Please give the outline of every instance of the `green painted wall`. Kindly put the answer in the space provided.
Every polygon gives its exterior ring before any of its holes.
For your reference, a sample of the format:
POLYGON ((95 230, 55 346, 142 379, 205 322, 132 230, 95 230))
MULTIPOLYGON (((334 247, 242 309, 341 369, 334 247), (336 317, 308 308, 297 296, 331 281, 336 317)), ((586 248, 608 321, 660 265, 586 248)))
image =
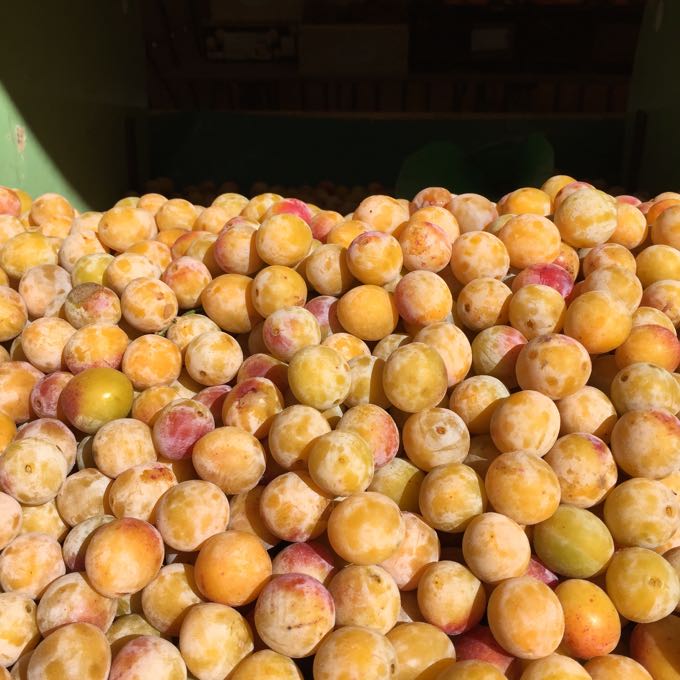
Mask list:
POLYGON ((680 0, 648 0, 640 36, 633 75, 629 108, 631 112, 642 111, 646 113, 647 125, 642 154, 637 168, 632 169, 637 172, 639 188, 656 193, 666 190, 680 190, 680 81, 680 0))
POLYGON ((134 0, 71 0, 67 3, 56 0, 21 0, 4 15, 2 37, 0 41, 0 184, 21 187, 34 196, 49 191, 64 193, 78 209, 107 208, 129 188, 126 152, 126 118, 145 109, 144 60, 138 5, 134 0))

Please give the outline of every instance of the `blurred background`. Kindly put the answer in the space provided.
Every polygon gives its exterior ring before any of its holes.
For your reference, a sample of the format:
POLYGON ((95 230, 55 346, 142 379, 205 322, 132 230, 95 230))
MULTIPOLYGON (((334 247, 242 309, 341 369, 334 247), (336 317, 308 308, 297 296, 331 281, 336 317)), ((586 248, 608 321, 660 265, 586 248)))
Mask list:
POLYGON ((223 190, 249 194, 272 191, 348 212, 368 193, 389 193, 408 198, 427 185, 444 185, 457 193, 473 191, 495 198, 517 186, 538 184, 558 170, 618 193, 652 194, 680 186, 678 115, 680 111, 680 1, 668 0, 119 0, 22 1, 4 16, 5 34, 0 42, 0 184, 23 187, 35 195, 57 190, 81 208, 106 208, 124 193, 156 191, 206 205, 223 190))

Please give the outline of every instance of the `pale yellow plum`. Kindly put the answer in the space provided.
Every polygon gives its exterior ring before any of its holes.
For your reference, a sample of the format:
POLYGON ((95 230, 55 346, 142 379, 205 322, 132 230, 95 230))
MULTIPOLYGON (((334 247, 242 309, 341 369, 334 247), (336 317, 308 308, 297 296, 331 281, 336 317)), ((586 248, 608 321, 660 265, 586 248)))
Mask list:
POLYGON ((4 548, 21 533, 23 520, 22 506, 13 498, 0 490, 0 514, 3 518, 3 522, 0 526, 0 551, 4 548))
POLYGON ((424 326, 446 320, 452 312, 453 304, 452 294, 446 282, 441 276, 429 271, 410 271, 400 279, 395 288, 394 297, 396 308, 403 321, 409 324, 420 326, 424 326))
POLYGON ((103 283, 120 296, 128 284, 135 279, 144 277, 147 278, 158 279, 161 275, 161 271, 160 267, 144 256, 139 254, 128 252, 124 252, 115 257, 107 266, 104 272, 103 283))
POLYGON ((553 399, 561 399, 572 394, 585 386, 591 373, 591 361, 587 351, 577 340, 561 334, 551 334, 534 337, 522 349, 517 359, 516 370, 519 385, 525 390, 535 390, 553 399))
POLYGON ((26 361, 13 360, 0 363, 0 411, 13 420, 16 425, 28 421, 31 415, 30 397, 33 389, 40 379, 44 377, 43 373, 26 361))
POLYGON ((368 345, 361 339, 356 336, 349 333, 340 331, 341 332, 335 332, 327 336, 321 343, 324 347, 328 347, 334 349, 343 357, 345 361, 349 362, 353 359, 360 357, 369 357, 371 354, 368 345))
POLYGON ((617 419, 616 411, 609 398, 603 391, 591 386, 586 386, 566 397, 560 400, 557 404, 560 415, 560 434, 583 433, 591 434, 606 442, 610 439, 611 432, 617 419))
POLYGON ((178 637, 181 625, 190 607, 204 601, 198 591, 194 576, 194 566, 187 564, 177 563, 162 567, 159 573, 143 590, 141 596, 141 603, 146 620, 163 635, 178 637))
POLYGON ((259 539, 252 534, 240 531, 228 530, 226 532, 215 534, 204 542, 200 550, 194 566, 194 575, 198 589, 205 598, 213 602, 231 606, 240 606, 255 600, 272 574, 271 560, 259 539), (230 574, 230 579, 223 579, 226 572, 230 574))
POLYGON ((398 506, 390 499, 374 492, 362 492, 346 498, 333 508, 328 520, 328 537, 333 548, 340 557, 356 564, 377 564, 388 558, 395 552, 405 535, 405 525, 398 506))
POLYGON ((473 370, 478 375, 486 375, 496 378, 505 384, 507 388, 515 387, 517 383, 515 372, 515 368, 518 355, 527 340, 521 332, 509 326, 500 325, 488 328, 477 334, 471 344, 473 370))
MULTIPOLYGON (((349 267, 347 250, 339 245, 335 244, 324 244, 312 252, 304 261, 304 267, 305 277, 312 288, 322 295, 340 296, 349 290, 354 280, 353 275, 349 267)), ((392 238, 386 235, 385 238, 392 238)))
POLYGON ((554 175, 546 180, 541 187, 541 190, 549 196, 553 202, 558 192, 565 186, 576 181, 573 177, 566 175, 554 175))
POLYGON ((403 512, 405 535, 403 540, 393 554, 381 563, 382 567, 391 574, 400 590, 409 591, 416 589, 423 574, 428 565, 438 562, 440 551, 439 539, 435 531, 417 515, 410 512, 403 512))
POLYGON ((375 467, 380 468, 393 459, 397 453, 399 446, 399 431, 393 419, 385 410, 374 404, 361 404, 346 411, 342 416, 337 426, 337 430, 344 430, 353 432, 365 440, 372 450, 375 467))
POLYGON ((165 270, 172 261, 172 254, 169 246, 157 240, 143 240, 132 245, 126 252, 139 254, 144 256, 155 264, 163 271, 165 270))
POLYGON ((187 230, 191 230, 195 221, 197 216, 197 212, 195 208, 189 201, 179 198, 173 198, 163 203, 155 214, 155 221, 159 231, 163 231, 167 229, 177 228, 187 230))
POLYGON ((389 407, 389 402, 384 392, 382 384, 382 377, 384 369, 385 361, 375 356, 358 356, 349 361, 352 385, 344 404, 350 408, 361 404, 372 403, 384 408, 389 407))
POLYGON ((300 670, 291 658, 268 649, 264 649, 252 654, 239 663, 230 676, 230 680, 248 680, 261 677, 270 680, 304 680, 300 670))
POLYGON ((280 308, 297 305, 301 306, 305 304, 307 293, 306 286, 303 278, 294 270, 284 266, 270 266, 260 271, 253 281, 252 290, 252 302, 258 313, 265 317, 280 308))
POLYGON ((479 476, 472 468, 460 463, 451 463, 435 467, 427 474, 420 488, 419 505, 424 518, 433 528, 448 532, 458 533, 464 531, 472 519, 485 511, 487 500, 484 484, 479 476))
POLYGON ((474 231, 460 235, 453 243, 450 265, 451 271, 459 282, 464 285, 477 278, 484 277, 503 279, 508 272, 510 265, 510 258, 506 246, 496 235, 483 231, 474 231))
POLYGON ((216 323, 203 314, 188 314, 176 318, 167 330, 166 338, 175 343, 184 356, 186 350, 191 341, 203 333, 220 331, 216 323))
POLYGON ((675 371, 680 363, 680 345, 674 327, 672 330, 653 324, 646 325, 634 325, 629 336, 623 344, 618 347, 615 354, 617 365, 622 368, 637 362, 645 362, 657 365, 671 372, 675 371))
POLYGON ((395 680, 409 680, 438 678, 440 671, 452 664, 455 659, 455 652, 451 640, 437 627, 427 623, 419 622, 399 624, 387 634, 387 638, 394 648, 396 656, 396 669, 395 680))
POLYGON ((524 390, 510 395, 495 411, 491 420, 490 433, 495 445, 503 452, 527 450, 541 456, 545 455, 554 444, 558 437, 560 425, 559 411, 553 402, 545 395, 532 390, 524 390))
POLYGON ((89 368, 119 368, 130 340, 127 334, 120 327, 108 322, 96 322, 81 328, 71 335, 63 348, 62 353, 63 362, 72 374, 77 374, 89 368))
POLYGON ((72 288, 70 276, 66 270, 54 265, 41 265, 30 269, 23 275, 19 283, 18 290, 25 304, 29 317, 35 319, 45 316, 58 316, 67 295, 72 288))
POLYGON ((42 635, 46 637, 62 626, 71 623, 88 623, 96 626, 105 633, 111 625, 116 614, 117 606, 117 600, 101 595, 93 589, 85 574, 78 572, 74 572, 55 579, 44 592, 37 607, 37 623, 42 635))
POLYGON ((275 651, 293 658, 300 658, 312 655, 321 641, 334 627, 336 619, 336 608, 331 594, 316 578, 303 574, 283 574, 274 577, 264 588, 258 598, 254 614, 255 626, 259 635, 268 646, 275 651))
MULTIPOLYGON (((540 214, 517 214, 505 223, 498 233, 497 236, 505 246, 508 253, 511 266, 520 269, 537 264, 549 263, 559 256, 560 234, 554 223, 540 214)), ((519 211, 508 211, 514 213, 519 211)))
POLYGON ((290 213, 284 213, 265 218, 255 235, 255 240, 257 252, 261 259, 269 265, 293 266, 300 262, 309 252, 312 242, 312 233, 308 224, 298 216, 290 213))
POLYGON ((59 250, 58 257, 60 266, 69 274, 69 284, 70 282, 70 275, 73 271, 76 264, 81 257, 88 255, 106 253, 107 249, 102 244, 94 230, 88 229, 83 229, 77 232, 73 232, 64 239, 59 250))
POLYGON ((498 668, 497 666, 485 661, 474 659, 470 659, 457 662, 449 666, 446 666, 442 673, 436 676, 436 680, 501 680, 506 677, 498 668))
POLYGON ((289 365, 288 378, 290 387, 295 397, 303 404, 321 410, 326 410, 342 403, 346 398, 351 388, 351 373, 347 361, 335 350, 330 347, 312 345, 299 350, 291 360, 289 365))
MULTIPOLYGON (((223 330, 229 333, 249 333, 261 319, 257 302, 252 299, 256 284, 250 277, 238 274, 224 274, 213 279, 202 291, 200 301, 206 315, 223 330)), ((303 298, 300 304, 305 303, 303 298)))
POLYGON ((175 344, 166 338, 156 334, 145 334, 131 341, 124 354, 121 369, 137 391, 142 391, 151 387, 171 384, 180 376, 182 365, 182 358, 181 353, 175 344))
POLYGON ((85 567, 85 557, 86 551, 92 536, 97 528, 103 524, 107 523, 116 519, 111 515, 106 515, 100 514, 91 517, 74 526, 69 532, 63 542, 62 549, 64 562, 68 571, 79 572, 84 571, 85 567))
POLYGON ((461 233, 482 230, 488 224, 498 217, 498 212, 495 204, 479 194, 469 193, 465 193, 452 197, 446 207, 454 216, 459 224, 461 233))
POLYGON ((633 478, 623 482, 611 491, 604 502, 604 519, 617 546, 632 546, 655 549, 667 542, 680 528, 680 504, 675 493, 667 486, 659 481, 642 478, 633 478))
POLYGON ((350 290, 341 297, 338 303, 337 310, 338 319, 345 331, 365 341, 377 341, 392 333, 396 327, 399 317, 394 295, 375 285, 362 285, 350 290))
POLYGON ((469 447, 469 434, 485 434, 489 432, 492 415, 496 409, 509 394, 508 390, 500 380, 491 376, 481 375, 468 378, 456 385, 450 397, 449 408, 458 415, 469 432, 468 437, 468 449, 469 447))
POLYGON ((564 614, 559 600, 553 591, 545 584, 531 577, 525 576, 506 580, 495 588, 489 599, 488 611, 489 625, 494 636, 502 647, 511 654, 523 659, 539 659, 548 655, 556 650, 562 638, 565 627, 564 614))
POLYGON ((546 455, 545 460, 555 472, 561 488, 561 502, 584 508, 592 507, 601 501, 613 488, 617 482, 618 470, 610 450, 601 439, 585 432, 578 431, 561 437, 546 455))
POLYGON ((418 270, 434 272, 438 272, 445 268, 451 260, 452 244, 449 233, 434 223, 427 221, 419 221, 409 220, 404 227, 399 229, 399 242, 403 256, 403 263, 405 268, 410 271, 418 270))
POLYGON ((425 343, 415 342, 399 348, 392 353, 386 363, 383 374, 383 386, 387 397, 391 403, 402 411, 413 413, 438 405, 445 396, 448 382, 445 364, 438 352, 425 343))
POLYGON ((374 195, 366 198, 358 205, 354 212, 353 219, 365 222, 368 226, 374 230, 388 233, 392 233, 398 226, 409 219, 409 208, 404 206, 397 200, 391 197, 383 195, 374 195))
POLYGON ((526 534, 520 526, 508 517, 497 513, 487 512, 472 519, 464 532, 462 548, 466 564, 475 576, 485 583, 497 583, 505 579, 522 576, 526 572, 531 556, 530 544, 526 534))
POLYGON ((212 280, 211 273, 206 265, 197 259, 187 256, 183 256, 171 262, 164 270, 161 279, 172 291, 176 298, 179 309, 184 310, 199 307, 202 293, 212 280))
POLYGON ((485 476, 484 485, 490 503, 495 510, 509 517, 519 524, 524 525, 536 524, 552 516, 560 503, 561 491, 559 479, 549 464, 534 453, 529 451, 516 450, 503 453, 492 461, 485 476), (531 498, 532 502, 527 504, 527 498, 531 498))
POLYGON ((380 468, 376 469, 368 489, 382 494, 393 500, 402 511, 419 512, 419 495, 421 486, 426 474, 410 462, 403 458, 394 458, 380 468))
POLYGON ((676 572, 671 564, 661 556, 651 550, 638 547, 629 547, 616 551, 606 571, 606 591, 620 614, 627 619, 639 623, 650 623, 662 620, 674 611, 680 599, 680 581, 676 572))
POLYGON ((509 321, 513 328, 517 329, 529 340, 545 334, 559 333, 563 327, 566 311, 566 306, 563 296, 556 290, 550 286, 539 284, 531 284, 522 287, 514 293, 508 308, 509 321))
POLYGON ((23 506, 22 511, 21 534, 32 533, 43 533, 51 536, 60 542, 63 541, 68 532, 69 528, 64 522, 59 513, 55 501, 53 500, 38 506, 23 506))
POLYGON ((65 574, 65 566, 62 556, 61 547, 55 538, 46 534, 38 533, 20 534, 10 543, 6 546, 0 555, 0 588, 7 593, 11 592, 23 595, 35 600, 41 596, 49 584, 57 578, 65 574))
POLYGON ((163 493, 173 486, 177 484, 177 479, 171 469, 165 464, 158 462, 137 465, 129 468, 119 474, 109 487, 107 497, 113 515, 120 519, 127 518, 134 518, 151 523, 155 523, 155 507, 163 493))
POLYGON ((0 266, 10 278, 17 281, 32 267, 43 265, 58 265, 59 239, 54 239, 37 232, 22 232, 7 240, 0 251, 0 266))
POLYGON ((156 508, 156 526, 167 545, 178 551, 191 552, 199 549, 203 542, 213 535, 225 531, 229 522, 229 504, 225 495, 215 484, 201 480, 189 480, 169 488, 161 497, 156 508))
POLYGON ((589 680, 590 676, 586 670, 574 659, 561 654, 553 653, 553 654, 531 662, 526 666, 520 680, 545 680, 548 678, 558 677, 562 680, 589 680))
POLYGON ((132 207, 116 207, 104 213, 100 220, 97 231, 99 240, 107 247, 118 252, 124 252, 135 243, 140 241, 155 238, 157 231, 153 216, 144 210, 132 207))
POLYGON ((570 304, 567 310, 564 327, 565 334, 579 340, 590 354, 604 353, 615 349, 625 341, 629 334, 632 327, 632 318, 624 303, 611 294, 604 291, 593 290, 583 293, 570 304))
POLYGON ((680 467, 680 420, 663 410, 633 410, 623 414, 614 427, 611 438, 611 450, 618 465, 623 471, 632 476, 661 479, 680 467))
POLYGON ((593 680, 617 680, 624 677, 630 680, 652 680, 652 677, 643 666, 633 659, 628 657, 615 654, 607 654, 609 655, 596 657, 586 662, 584 667, 588 672, 593 680))
POLYGON ((229 507, 229 520, 228 529, 250 533, 256 536, 267 550, 279 543, 280 539, 269 530, 260 512, 260 505, 261 497, 265 487, 260 485, 255 487, 249 491, 233 495, 230 500, 229 507))
POLYGON ((134 329, 147 333, 154 333, 165 329, 177 315, 178 307, 177 297, 172 289, 163 282, 153 278, 141 277, 133 280, 126 286, 121 295, 121 308, 123 317, 134 329))
POLYGON ((395 676, 397 659, 394 648, 388 639, 376 631, 356 626, 344 626, 330 633, 322 642, 314 658, 313 671, 315 680, 348 680, 352 678, 362 678, 362 680, 386 680, 395 676))
POLYGON ((91 517, 104 514, 109 508, 108 491, 112 480, 95 468, 85 468, 69 476, 62 486, 56 500, 58 509, 61 516, 68 525, 73 527, 91 517))
POLYGON ((464 326, 475 332, 506 323, 509 317, 509 306, 512 295, 510 288, 502 282, 488 277, 482 277, 471 281, 461 290, 456 303, 456 312, 464 326))
POLYGON ((377 231, 370 231, 359 235, 352 242, 346 252, 346 265, 350 275, 356 277, 361 283, 381 286, 393 281, 399 276, 404 260, 402 249, 399 241, 391 235, 377 231))
POLYGON ((41 642, 31 655, 27 669, 27 680, 81 680, 86 677, 90 680, 108 680, 111 661, 111 654, 107 639, 100 629, 88 623, 72 623, 61 627, 41 642))
POLYGON ((629 312, 633 314, 639 305, 642 298, 643 291, 642 286, 635 273, 619 266, 607 266, 595 270, 588 275, 580 288, 581 292, 600 290, 611 294, 623 302, 629 312))
POLYGON ((447 371, 448 387, 452 387, 462 381, 468 373, 472 364, 472 352, 470 343, 463 331, 452 323, 444 321, 438 323, 434 323, 426 326, 415 335, 414 342, 422 342, 436 350, 443 360, 447 371))
POLYGON ((44 317, 34 321, 25 327, 21 335, 21 348, 27 360, 36 368, 46 373, 52 372, 66 368, 64 360, 64 350, 69 340, 76 331, 66 320, 56 317, 44 317))
POLYGON ((286 469, 295 469, 305 467, 311 444, 316 437, 328 433, 331 429, 326 420, 317 410, 311 407, 302 405, 293 405, 274 416, 269 433, 268 442, 270 451, 275 460, 286 469))
POLYGON ((67 464, 67 471, 71 471, 76 459, 76 452, 77 446, 75 437, 69 427, 59 420, 51 418, 39 418, 23 425, 17 430, 14 440, 17 441, 28 438, 36 438, 41 440, 45 440, 56 445, 60 450, 67 464))
POLYGON ((650 363, 634 363, 627 366, 617 373, 612 382, 610 395, 611 399, 619 414, 634 410, 665 410, 671 413, 676 413, 680 408, 680 390, 679 385, 671 373, 665 369, 650 363))
POLYGON ((0 668, 12 666, 21 656, 30 652, 40 640, 40 632, 38 628, 36 617, 36 605, 28 595, 12 592, 0 593, 0 610, 3 614, 0 618, 0 668))
POLYGON ((188 669, 194 676, 204 679, 226 678, 237 664, 251 653, 254 647, 253 634, 249 625, 242 615, 230 606, 216 603, 206 603, 193 606, 187 614, 181 627, 179 639, 179 649, 188 669))
POLYGON ((410 210, 412 214, 423 208, 434 206, 445 206, 452 198, 451 192, 447 189, 442 187, 426 187, 418 192, 410 202, 410 210))
POLYGON ((605 243, 613 234, 617 226, 617 210, 616 205, 603 198, 595 189, 583 188, 566 197, 555 209, 554 220, 560 232, 563 241, 574 247, 592 247, 605 243))
POLYGON ((332 496, 319 487, 308 473, 300 471, 292 471, 278 476, 267 484, 260 498, 260 512, 265 524, 274 535, 284 540, 295 542, 303 542, 317 537, 324 532, 332 507, 331 500, 332 496))
POLYGON ((213 430, 202 436, 194 445, 192 456, 194 466, 199 477, 218 486, 222 491, 228 494, 242 493, 255 487, 265 471, 265 455, 261 444, 252 434, 234 426, 224 426, 213 430))
POLYGON ((360 235, 374 230, 367 223, 357 219, 349 219, 333 225, 326 235, 326 244, 336 245, 346 249, 350 246, 354 239, 360 235))
POLYGON ((505 195, 498 203, 498 210, 501 215, 508 213, 537 215, 541 216, 551 214, 551 196, 541 189, 533 187, 523 187, 515 190, 505 195))
POLYGON ((68 470, 66 458, 58 446, 48 440, 35 437, 16 440, 7 447, 0 459, 0 489, 21 503, 27 505, 40 505, 55 498, 66 478, 68 470))
POLYGON ((90 540, 85 557, 85 570, 92 586, 102 595, 114 598, 138 592, 154 579, 162 564, 164 550, 161 536, 153 526, 144 521, 132 517, 114 520, 99 527, 90 540))
POLYGON ((372 479, 374 467, 373 454, 367 443, 358 435, 352 432, 336 430, 319 436, 310 443, 307 462, 310 475, 316 484, 326 492, 334 496, 347 496, 357 492, 366 490, 372 479))
POLYGON ((386 634, 396 623, 401 603, 398 587, 391 575, 382 567, 374 565, 349 565, 337 573, 332 579, 328 588, 335 604, 337 626, 360 626, 386 634))

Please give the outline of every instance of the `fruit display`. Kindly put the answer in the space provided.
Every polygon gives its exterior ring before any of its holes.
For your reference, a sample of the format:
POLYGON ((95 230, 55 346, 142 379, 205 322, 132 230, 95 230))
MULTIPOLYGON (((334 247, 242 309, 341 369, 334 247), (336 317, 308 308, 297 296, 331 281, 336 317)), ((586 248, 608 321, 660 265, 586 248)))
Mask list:
POLYGON ((123 198, 106 212, 78 212, 63 196, 0 188, 0 677, 33 680, 302 680, 623 680, 680 678, 680 269, 680 193, 666 192, 644 203, 559 175, 536 187, 522 187, 496 201, 430 186, 408 200, 386 196, 377 188, 347 206, 260 190, 250 199, 229 189, 204 204, 165 191, 123 198))

